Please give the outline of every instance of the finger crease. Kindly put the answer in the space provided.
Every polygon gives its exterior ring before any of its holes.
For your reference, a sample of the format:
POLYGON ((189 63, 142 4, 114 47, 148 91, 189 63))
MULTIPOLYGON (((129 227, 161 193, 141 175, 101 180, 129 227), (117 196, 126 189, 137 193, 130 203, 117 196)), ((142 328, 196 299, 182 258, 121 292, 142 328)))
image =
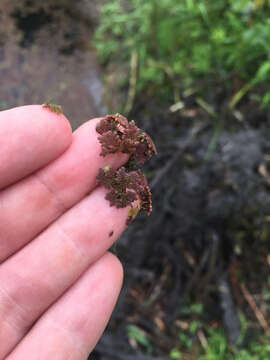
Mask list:
POLYGON ((55 191, 43 180, 41 176, 37 173, 33 175, 38 182, 44 187, 54 201, 56 205, 56 207, 60 213, 63 213, 68 210, 68 206, 66 206, 62 199, 58 196, 57 195, 56 191, 55 191))
POLYGON ((79 249, 78 245, 76 244, 74 240, 64 229, 61 225, 56 222, 54 225, 55 227, 56 225, 58 229, 62 234, 69 242, 72 246, 77 252, 81 258, 85 257, 85 255, 83 251, 79 249))
MULTIPOLYGON (((80 335, 79 337, 75 332, 70 330, 63 326, 62 326, 57 322, 51 318, 47 318, 46 321, 48 323, 52 325, 55 329, 60 330, 67 339, 82 356, 84 359, 84 357, 89 355, 88 352, 87 352, 83 350, 85 347, 83 343, 80 339, 80 335)), ((74 354, 70 354, 73 355, 68 358, 72 359, 74 358, 74 354)))
POLYGON ((7 302, 13 306, 14 310, 15 316, 7 317, 6 322, 10 324, 12 327, 21 332, 24 332, 26 328, 28 328, 29 327, 21 324, 19 323, 28 324, 28 311, 24 308, 14 299, 12 295, 7 292, 3 287, 0 287, 0 294, 7 302), (17 319, 18 317, 21 321, 10 321, 10 319, 17 319))

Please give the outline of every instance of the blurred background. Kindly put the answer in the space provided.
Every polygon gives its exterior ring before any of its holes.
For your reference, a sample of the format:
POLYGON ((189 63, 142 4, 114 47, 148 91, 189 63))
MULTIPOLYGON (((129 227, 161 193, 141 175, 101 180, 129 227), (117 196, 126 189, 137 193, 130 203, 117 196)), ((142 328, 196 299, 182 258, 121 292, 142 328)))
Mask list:
POLYGON ((117 243, 116 252, 124 264, 125 280, 123 291, 109 326, 90 358, 97 360, 223 360, 265 360, 270 359, 270 78, 270 0, 111 0, 34 0, 1 0, 0 7, 0 110, 25 104, 50 102, 61 104, 74 129, 92 117, 117 112, 134 119, 154 139, 159 153, 145 168, 153 193, 153 211, 150 218, 139 216, 117 243))

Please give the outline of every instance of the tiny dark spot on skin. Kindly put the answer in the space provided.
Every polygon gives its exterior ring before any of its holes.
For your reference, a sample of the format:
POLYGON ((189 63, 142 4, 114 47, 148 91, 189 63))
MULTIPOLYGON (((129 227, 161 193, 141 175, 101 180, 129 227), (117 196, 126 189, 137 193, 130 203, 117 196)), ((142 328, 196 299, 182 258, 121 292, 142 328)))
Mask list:
POLYGON ((112 231, 109 233, 109 237, 111 237, 114 233, 114 231, 112 231))

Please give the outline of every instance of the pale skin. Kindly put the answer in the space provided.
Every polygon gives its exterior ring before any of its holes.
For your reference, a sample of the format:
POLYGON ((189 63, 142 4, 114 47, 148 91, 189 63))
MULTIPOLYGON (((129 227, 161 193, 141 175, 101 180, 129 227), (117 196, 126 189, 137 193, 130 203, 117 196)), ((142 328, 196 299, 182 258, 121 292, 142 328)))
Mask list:
POLYGON ((99 155, 101 151, 95 127, 100 119, 91 119, 73 133, 67 120, 63 114, 57 114, 37 105, 16 108, 0 112, 0 360, 46 360, 85 360, 96 345, 110 317, 121 288, 123 275, 122 267, 118 259, 107 250, 125 229, 129 208, 119 209, 113 208, 105 198, 105 189, 96 186, 96 177, 99 168, 106 166, 120 167, 128 160, 125 154, 116 154, 103 157, 99 155))

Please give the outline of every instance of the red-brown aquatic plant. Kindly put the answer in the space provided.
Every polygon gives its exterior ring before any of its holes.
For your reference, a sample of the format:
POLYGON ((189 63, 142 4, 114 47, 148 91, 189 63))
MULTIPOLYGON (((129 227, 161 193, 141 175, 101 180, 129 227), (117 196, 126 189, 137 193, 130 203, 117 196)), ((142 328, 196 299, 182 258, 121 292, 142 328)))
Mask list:
POLYGON ((112 153, 122 152, 130 155, 130 159, 127 164, 119 169, 114 169, 108 166, 100 169, 97 178, 98 184, 105 186, 109 191, 106 196, 106 200, 110 201, 110 205, 118 208, 122 208, 131 205, 127 222, 129 223, 135 216, 140 209, 132 206, 135 200, 139 200, 140 208, 149 215, 152 209, 151 194, 146 178, 139 168, 153 155, 157 153, 155 146, 151 139, 147 134, 137 127, 133 120, 129 122, 126 118, 119 114, 114 115, 109 115, 101 120, 95 130, 101 135, 97 138, 101 144, 102 151, 100 156, 105 156, 112 153))

